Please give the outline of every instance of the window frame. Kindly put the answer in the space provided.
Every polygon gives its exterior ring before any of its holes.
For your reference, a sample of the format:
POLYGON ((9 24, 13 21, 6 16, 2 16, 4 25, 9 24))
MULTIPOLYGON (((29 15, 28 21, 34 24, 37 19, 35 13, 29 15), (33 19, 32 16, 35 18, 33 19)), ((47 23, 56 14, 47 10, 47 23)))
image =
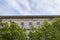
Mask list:
POLYGON ((40 22, 37 22, 36 25, 38 27, 40 27, 40 22))
POLYGON ((21 22, 21 28, 25 27, 24 26, 24 22, 21 22))

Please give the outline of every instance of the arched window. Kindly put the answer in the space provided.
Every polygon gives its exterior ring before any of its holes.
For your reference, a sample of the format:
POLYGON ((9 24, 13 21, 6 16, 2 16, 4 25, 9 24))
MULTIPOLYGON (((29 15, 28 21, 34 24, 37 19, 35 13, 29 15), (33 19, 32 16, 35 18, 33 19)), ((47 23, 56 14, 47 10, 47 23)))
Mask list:
POLYGON ((24 22, 21 22, 21 28, 25 27, 24 26, 24 22))

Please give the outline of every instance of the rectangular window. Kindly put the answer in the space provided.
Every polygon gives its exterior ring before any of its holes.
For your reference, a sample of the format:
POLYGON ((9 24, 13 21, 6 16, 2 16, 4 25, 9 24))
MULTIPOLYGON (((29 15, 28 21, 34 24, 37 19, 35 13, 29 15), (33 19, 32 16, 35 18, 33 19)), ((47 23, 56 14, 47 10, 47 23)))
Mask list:
POLYGON ((32 26, 32 22, 29 22, 29 28, 33 27, 32 26))
POLYGON ((40 22, 37 22, 37 27, 40 27, 40 22))
POLYGON ((21 23, 21 28, 23 28, 24 27, 24 23, 22 21, 21 23))

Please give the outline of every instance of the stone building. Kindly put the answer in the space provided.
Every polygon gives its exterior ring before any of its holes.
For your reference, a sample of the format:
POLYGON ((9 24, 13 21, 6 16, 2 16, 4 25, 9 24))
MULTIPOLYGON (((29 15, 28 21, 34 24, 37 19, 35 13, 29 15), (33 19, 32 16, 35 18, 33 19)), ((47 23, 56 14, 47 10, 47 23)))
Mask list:
POLYGON ((32 24, 36 27, 40 27, 41 24, 46 20, 50 22, 51 22, 52 19, 56 17, 60 17, 60 16, 0 16, 1 17, 3 22, 7 22, 10 23, 10 20, 13 20, 22 28, 30 29, 32 25, 32 24))

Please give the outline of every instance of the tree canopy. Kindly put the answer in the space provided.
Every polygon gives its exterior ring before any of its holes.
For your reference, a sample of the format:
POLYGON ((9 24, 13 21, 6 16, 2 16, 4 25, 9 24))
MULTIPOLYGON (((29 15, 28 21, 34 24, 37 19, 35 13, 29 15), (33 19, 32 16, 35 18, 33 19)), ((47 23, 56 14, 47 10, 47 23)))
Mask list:
POLYGON ((27 29, 23 28, 19 28, 21 27, 16 23, 14 21, 10 21, 10 24, 6 23, 8 22, 3 22, 0 17, 0 40, 60 40, 60 18, 56 18, 52 20, 51 21, 51 22, 46 21, 44 22, 43 23, 39 28, 35 28, 33 25, 32 27, 29 31, 29 34, 27 34, 27 29), (40 29, 40 27, 41 27, 41 28, 40 29))

